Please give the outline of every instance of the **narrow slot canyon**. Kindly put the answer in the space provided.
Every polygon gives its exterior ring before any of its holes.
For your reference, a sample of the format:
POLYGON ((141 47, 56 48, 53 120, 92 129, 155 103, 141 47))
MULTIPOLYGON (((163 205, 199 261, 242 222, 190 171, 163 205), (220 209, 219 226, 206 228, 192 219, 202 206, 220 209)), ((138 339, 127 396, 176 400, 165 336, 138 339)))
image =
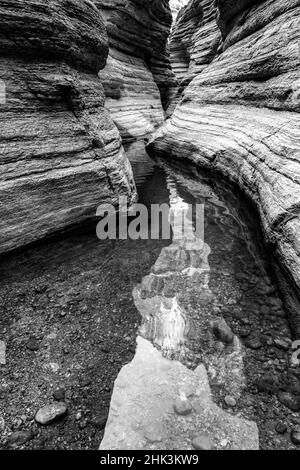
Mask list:
POLYGON ((299 242, 300 171, 300 0, 26 0, 0 0, 0 319, 0 450, 83 450, 112 451, 295 450, 300 447, 300 265, 299 242), (109 214, 106 239, 99 236, 104 216, 109 214), (153 216, 156 207, 162 209, 159 218, 153 216))

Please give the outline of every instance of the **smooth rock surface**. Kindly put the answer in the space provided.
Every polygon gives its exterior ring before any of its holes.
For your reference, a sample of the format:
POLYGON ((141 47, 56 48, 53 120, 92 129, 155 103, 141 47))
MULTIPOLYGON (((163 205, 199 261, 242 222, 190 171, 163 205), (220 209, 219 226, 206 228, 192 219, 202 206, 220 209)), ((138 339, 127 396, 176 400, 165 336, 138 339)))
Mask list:
POLYGON ((203 450, 205 451, 212 450, 212 446, 211 441, 207 436, 200 436, 195 438, 194 438, 192 443, 193 447, 197 450, 203 450))
POLYGON ((35 421, 40 424, 46 426, 63 417, 67 412, 67 405, 63 402, 59 402, 48 405, 45 406, 39 410, 38 411, 35 416, 35 421))
POLYGON ((193 372, 177 361, 173 361, 163 358, 162 353, 153 347, 149 341, 139 337, 136 355, 131 363, 123 367, 116 381, 112 398, 109 418, 100 450, 152 450, 193 450, 193 440, 190 436, 207 436, 215 449, 223 449, 222 441, 226 439, 229 449, 258 449, 258 431, 255 423, 230 415, 217 406, 212 399, 207 373, 205 368, 202 364, 193 372), (185 394, 189 399, 195 411, 187 416, 181 416, 175 413, 173 405, 179 393, 185 394))

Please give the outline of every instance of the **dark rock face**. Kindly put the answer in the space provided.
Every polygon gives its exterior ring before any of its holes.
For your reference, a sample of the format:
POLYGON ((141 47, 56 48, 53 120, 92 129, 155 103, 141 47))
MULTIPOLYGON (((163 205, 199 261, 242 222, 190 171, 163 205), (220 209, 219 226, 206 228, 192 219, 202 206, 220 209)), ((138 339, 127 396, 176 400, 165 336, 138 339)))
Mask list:
MULTIPOLYGON (((299 22, 300 0, 268 0, 256 2, 219 0, 218 8, 205 0, 191 2, 180 18, 189 17, 188 22, 179 19, 172 40, 181 36, 181 42, 191 43, 200 58, 202 52, 212 51, 211 47, 217 35, 222 38, 214 55, 202 68, 200 60, 195 76, 186 88, 173 116, 156 134, 150 148, 162 154, 166 153, 175 157, 190 160, 201 166, 218 171, 242 188, 255 204, 259 211, 266 239, 271 245, 285 273, 300 288, 299 214, 300 200, 300 165, 299 161, 300 131, 300 57, 299 52, 300 26, 299 22), (213 24, 205 22, 205 12, 209 4, 215 11, 213 24), (196 23, 201 18, 191 40, 186 25, 190 22, 196 23), (219 24, 219 33, 214 30, 219 24), (194 10, 197 18, 192 18, 194 10)), ((187 77, 189 82, 190 74, 188 68, 187 77)))
POLYGON ((47 236, 59 230, 82 222, 95 215, 97 206, 103 202, 115 202, 119 194, 134 196, 135 190, 131 168, 121 144, 121 137, 104 106, 105 100, 104 90, 96 73, 105 65, 108 52, 107 36, 103 19, 93 3, 89 1, 64 0, 44 1, 31 0, 24 2, 20 0, 10 1, 0 0, 1 35, 0 40, 0 81, 1 85, 0 130, 0 253, 6 252, 47 236))
POLYGON ((109 56, 105 69, 100 72, 100 77, 105 89, 107 99, 106 104, 111 113, 112 117, 119 129, 123 138, 128 139, 144 135, 151 132, 164 121, 164 110, 170 101, 170 95, 176 91, 176 81, 170 66, 167 50, 167 42, 172 21, 168 0, 121 0, 117 2, 113 0, 94 1, 106 21, 110 47, 109 56))

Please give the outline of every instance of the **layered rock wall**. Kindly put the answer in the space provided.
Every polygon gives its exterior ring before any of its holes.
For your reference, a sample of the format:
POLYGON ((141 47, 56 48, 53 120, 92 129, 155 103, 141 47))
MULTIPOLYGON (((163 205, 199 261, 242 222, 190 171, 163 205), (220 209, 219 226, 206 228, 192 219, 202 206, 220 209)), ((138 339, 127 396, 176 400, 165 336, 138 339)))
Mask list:
POLYGON ((109 57, 105 69, 101 71, 100 77, 105 89, 107 99, 106 104, 124 139, 133 139, 152 132, 157 127, 163 123, 165 117, 164 111, 168 106, 171 97, 176 91, 176 81, 170 66, 167 45, 172 19, 168 0, 121 0, 117 2, 113 0, 96 0, 95 3, 105 19, 109 38, 109 57))
POLYGON ((108 52, 108 41, 104 23, 100 14, 93 3, 87 0, 26 0, 0 0, 0 80, 2 87, 0 110, 0 254, 9 251, 52 234, 57 231, 83 222, 94 216, 98 205, 103 202, 116 202, 118 195, 123 194, 133 198, 135 191, 131 168, 121 144, 121 138, 106 109, 104 91, 97 74, 105 65, 108 52))
POLYGON ((190 0, 187 6, 180 11, 178 18, 170 39, 170 57, 173 70, 179 82, 185 85, 194 77, 199 73, 212 61, 216 54, 221 40, 221 35, 217 23, 217 11, 214 0, 190 0))
POLYGON ((178 52, 188 43, 191 57, 197 52, 199 60, 191 75, 189 66, 179 70, 182 78, 190 81, 172 117, 157 133, 149 148, 161 154, 192 161, 198 165, 220 172, 244 190, 258 208, 266 238, 290 279, 300 288, 300 250, 299 246, 300 210, 300 43, 300 0, 286 0, 242 1, 218 0, 214 15, 215 21, 206 23, 205 12, 209 2, 205 0, 193 0, 180 17, 172 40, 177 42, 178 52), (216 39, 211 38, 221 38, 206 64, 200 57, 206 57, 216 39), (189 23, 197 24, 191 39, 189 23))

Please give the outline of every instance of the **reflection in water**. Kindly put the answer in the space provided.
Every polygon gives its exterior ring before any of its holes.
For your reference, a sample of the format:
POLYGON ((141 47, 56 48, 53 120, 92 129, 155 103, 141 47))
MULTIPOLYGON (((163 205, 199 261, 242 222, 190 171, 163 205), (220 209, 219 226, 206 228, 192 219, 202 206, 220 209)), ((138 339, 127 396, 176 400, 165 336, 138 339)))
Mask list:
POLYGON ((149 339, 162 350, 167 357, 179 358, 184 356, 185 350, 185 339, 189 331, 189 323, 188 316, 184 308, 180 306, 179 293, 188 289, 189 284, 199 283, 199 288, 202 292, 207 291, 207 295, 210 295, 208 286, 209 280, 209 271, 208 256, 210 252, 209 246, 198 236, 192 222, 191 215, 188 211, 189 205, 178 195, 175 180, 169 175, 166 182, 170 193, 170 205, 169 222, 173 229, 173 242, 170 246, 163 248, 149 276, 145 277, 141 285, 136 288, 133 293, 135 304, 144 319, 141 329, 141 335, 149 339), (184 228, 181 223, 183 211, 187 216, 184 228))
MULTIPOLYGON (((143 319, 135 357, 131 363, 123 368, 116 382, 111 404, 111 411, 101 449, 191 449, 191 442, 187 435, 186 426, 195 433, 203 432, 209 436, 215 448, 230 448, 249 449, 258 447, 258 434, 255 424, 232 416, 219 408, 212 400, 207 373, 214 382, 221 386, 233 397, 238 398, 245 383, 243 372, 243 351, 239 339, 233 335, 230 344, 216 343, 212 326, 215 321, 224 319, 211 310, 214 296, 209 286, 210 276, 209 256, 212 250, 195 229, 193 214, 189 214, 187 229, 181 238, 177 232, 179 228, 178 220, 184 211, 188 214, 188 203, 196 201, 179 195, 177 174, 161 163, 167 175, 167 187, 169 192, 170 222, 173 228, 173 243, 163 248, 151 271, 133 291, 134 302, 143 319), (184 406, 190 406, 191 416, 183 420, 174 411, 174 403, 179 402, 184 406), (197 354, 190 338, 197 331, 198 349, 197 354), (192 372, 187 366, 191 366, 196 369, 192 372)), ((221 221, 222 229, 234 230, 235 219, 225 215, 227 210, 210 188, 208 197, 217 202, 216 206, 211 204, 221 221)), ((198 197, 202 189, 206 197, 208 188, 198 181, 197 187, 198 197)), ((188 182, 183 186, 190 190, 188 182)))

